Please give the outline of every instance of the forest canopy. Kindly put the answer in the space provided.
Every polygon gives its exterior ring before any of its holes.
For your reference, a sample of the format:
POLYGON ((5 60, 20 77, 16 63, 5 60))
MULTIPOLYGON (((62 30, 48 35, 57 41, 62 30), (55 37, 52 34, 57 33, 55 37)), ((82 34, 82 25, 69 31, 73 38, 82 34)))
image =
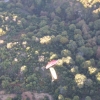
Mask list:
POLYGON ((2 0, 0 3, 0 87, 0 91, 5 90, 7 95, 9 92, 10 94, 14 93, 17 96, 6 100, 11 100, 32 99, 36 100, 38 95, 40 96, 39 100, 84 100, 100 100, 100 95, 99 97, 100 91, 100 1, 98 0, 10 0, 6 2, 2 0), (57 64, 53 66, 57 75, 57 79, 52 82, 51 79, 51 75, 49 71, 45 68, 48 63, 53 60, 57 60, 57 64))

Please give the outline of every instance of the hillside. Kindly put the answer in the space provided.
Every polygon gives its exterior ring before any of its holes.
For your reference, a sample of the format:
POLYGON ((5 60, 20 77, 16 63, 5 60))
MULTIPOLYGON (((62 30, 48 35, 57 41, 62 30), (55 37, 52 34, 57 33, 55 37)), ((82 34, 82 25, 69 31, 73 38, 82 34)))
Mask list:
POLYGON ((8 2, 0 2, 0 91, 4 91, 4 93, 0 93, 0 99, 5 100, 64 100, 100 100, 100 41, 100 1, 98 0, 82 0, 23 0, 11 0, 8 2), (50 72, 49 69, 45 69, 45 67, 51 60, 57 60, 58 62, 53 66, 57 74, 57 79, 52 82, 53 77, 50 72), (6 99, 1 99, 5 97, 6 95, 6 99))

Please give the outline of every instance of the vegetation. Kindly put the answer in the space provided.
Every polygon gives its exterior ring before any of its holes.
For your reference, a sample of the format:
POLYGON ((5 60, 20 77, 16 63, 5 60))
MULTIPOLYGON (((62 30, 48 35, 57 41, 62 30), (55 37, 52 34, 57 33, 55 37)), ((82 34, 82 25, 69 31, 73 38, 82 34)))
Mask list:
MULTIPOLYGON (((100 91, 100 8, 99 10, 100 1, 98 0, 62 0, 20 0, 11 0, 7 2, 0 1, 0 90, 6 90, 7 93, 14 93, 18 95, 18 100, 22 99, 21 98, 21 94, 26 91, 34 91, 51 94, 54 99, 55 100, 100 100, 100 95, 99 97, 100 91), (58 76, 58 80, 51 82, 50 72, 44 68, 49 61, 54 59, 58 59, 58 62, 55 68, 58 76)), ((48 100, 48 97, 44 97, 43 100, 48 100)), ((8 97, 7 100, 11 100, 13 99, 8 97)))

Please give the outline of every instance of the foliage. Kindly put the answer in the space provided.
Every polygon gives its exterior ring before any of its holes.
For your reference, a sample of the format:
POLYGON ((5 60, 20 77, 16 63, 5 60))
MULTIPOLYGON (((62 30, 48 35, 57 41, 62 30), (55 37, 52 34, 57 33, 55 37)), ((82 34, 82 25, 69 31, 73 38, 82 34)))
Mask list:
POLYGON ((77 27, 73 24, 72 23, 69 27, 70 32, 71 31, 74 31, 76 28, 77 27))
POLYGON ((84 84, 86 80, 87 79, 85 75, 81 74, 76 74, 75 77, 75 82, 76 82, 78 87, 81 88, 83 88, 84 84))
MULTIPOLYGON (((50 94, 53 96, 54 100, 78 100, 80 99, 91 100, 93 99, 100 100, 99 94, 100 76, 100 31, 99 32, 100 26, 100 19, 99 0, 70 0, 70 2, 65 0, 11 0, 5 3, 0 1, 0 85, 0 89, 3 89, 9 93, 14 93, 19 94, 16 100, 21 100, 21 96, 20 94, 24 91, 33 91, 50 94), (57 63, 55 66, 55 70, 57 73, 58 78, 55 82, 51 82, 51 76, 49 70, 45 69, 46 64, 50 61, 57 59, 57 63)), ((47 100, 46 96, 43 100, 47 100)))
POLYGON ((76 52, 75 51, 77 47, 77 45, 75 41, 71 40, 70 39, 68 46, 67 44, 68 49, 72 51, 72 52, 76 52))
POLYGON ((94 53, 92 48, 83 46, 79 48, 79 51, 82 53, 84 53, 82 54, 88 58, 89 58, 94 55, 92 54, 94 53))
POLYGON ((77 74, 79 71, 77 66, 73 66, 71 69, 71 72, 75 74, 77 74))
POLYGON ((95 21, 94 22, 94 28, 95 30, 99 30, 100 28, 100 19, 99 19, 95 21))
POLYGON ((65 98, 65 100, 72 100, 69 98, 65 98))
POLYGON ((93 85, 93 81, 91 79, 87 79, 85 82, 85 85, 90 87, 91 86, 93 85))
POLYGON ((58 97, 58 100, 64 100, 63 94, 62 96, 61 93, 58 97))
POLYGON ((78 55, 77 53, 75 62, 79 65, 81 65, 85 60, 83 56, 79 54, 78 55))
POLYGON ((2 82, 2 86, 5 90, 9 85, 9 81, 7 80, 3 80, 2 82))
POLYGON ((5 100, 11 100, 13 99, 9 97, 5 100))
POLYGON ((82 31, 79 29, 75 29, 74 32, 74 34, 78 34, 82 35, 82 31))
POLYGON ((64 57, 71 56, 71 52, 69 50, 65 49, 61 51, 61 55, 64 57))
POLYGON ((98 80, 100 83, 100 73, 99 71, 96 75, 97 82, 98 80))
POLYGON ((0 36, 4 35, 5 34, 7 33, 1 28, 0 29, 0 36))
POLYGON ((62 44, 67 44, 68 42, 68 38, 66 37, 62 37, 61 36, 60 41, 62 44))
POLYGON ((75 96, 74 95, 73 100, 79 100, 79 96, 75 96))
POLYGON ((96 39, 97 44, 100 45, 100 37, 99 35, 96 39))
POLYGON ((85 100, 92 100, 90 96, 86 96, 85 100))
POLYGON ((57 7, 55 11, 58 15, 59 14, 61 13, 61 8, 59 7, 57 7))

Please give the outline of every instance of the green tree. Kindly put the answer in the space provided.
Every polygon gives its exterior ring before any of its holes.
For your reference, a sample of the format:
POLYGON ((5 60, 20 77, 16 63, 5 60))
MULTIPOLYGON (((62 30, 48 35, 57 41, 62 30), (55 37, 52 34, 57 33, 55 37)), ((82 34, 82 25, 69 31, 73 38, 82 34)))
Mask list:
POLYGON ((75 41, 71 40, 70 39, 69 44, 67 44, 68 49, 72 51, 73 52, 75 52, 76 48, 77 50, 77 45, 75 41))
POLYGON ((25 18, 21 18, 22 25, 23 25, 24 27, 28 25, 26 25, 27 23, 27 22, 25 18))
POLYGON ((89 22, 88 26, 89 26, 90 29, 93 29, 94 27, 94 23, 93 22, 89 22))
POLYGON ((63 36, 68 36, 68 35, 67 31, 64 31, 60 34, 63 36))
POLYGON ((85 82, 85 85, 88 86, 92 86, 93 82, 91 79, 87 79, 85 82))
POLYGON ((92 100, 90 96, 86 96, 85 99, 86 100, 92 100))
POLYGON ((79 96, 75 96, 74 95, 73 100, 79 100, 79 96))
POLYGON ((99 30, 100 28, 100 19, 99 19, 95 21, 94 22, 94 28, 95 30, 99 30))
POLYGON ((67 20, 72 20, 74 17, 74 12, 72 11, 74 11, 72 7, 68 7, 65 9, 66 17, 67 20))
POLYGON ((75 24, 71 24, 69 27, 69 29, 70 31, 74 31, 76 28, 75 24))
POLYGON ((7 8, 10 9, 16 6, 14 4, 10 2, 10 3, 7 4, 7 8))
POLYGON ((59 100, 64 100, 64 99, 63 95, 59 94, 58 99, 59 100))
POLYGON ((92 13, 93 20, 95 20, 99 19, 99 13, 92 13))
POLYGON ((91 47, 87 47, 83 46, 77 49, 86 57, 89 58, 92 56, 93 56, 94 52, 92 48, 91 47))
POLYGON ((67 39, 69 38, 65 37, 61 36, 60 41, 60 43, 65 44, 67 44, 69 40, 67 39))
POLYGON ((59 14, 61 13, 61 8, 59 7, 58 6, 55 10, 56 13, 59 14))
POLYGON ((71 56, 71 52, 69 50, 65 49, 61 51, 61 55, 64 57, 71 56))
POLYGON ((4 89, 8 88, 10 83, 9 82, 8 80, 3 80, 2 82, 2 86, 4 89))
POLYGON ((65 64, 70 65, 74 65, 75 63, 73 59, 69 56, 65 57, 62 58, 62 59, 65 64))
POLYGON ((91 66, 92 66, 92 64, 91 60, 87 60, 83 62, 82 65, 83 68, 87 68, 91 66))
POLYGON ((41 22, 39 24, 40 28, 45 26, 47 23, 45 20, 41 20, 41 22))
POLYGON ((60 86, 59 89, 60 94, 65 95, 66 95, 66 94, 68 87, 66 86, 60 86))
POLYGON ((68 98, 65 98, 65 100, 71 100, 73 99, 68 98))
POLYGON ((41 27, 39 31, 43 34, 47 35, 48 34, 50 33, 49 28, 49 27, 50 26, 46 25, 42 27, 41 27))
POLYGON ((66 21, 61 21, 59 24, 61 30, 62 30, 66 29, 65 22, 66 21))
POLYGON ((79 65, 81 65, 85 60, 85 58, 81 55, 77 54, 76 57, 76 58, 75 62, 79 65))
POLYGON ((74 34, 78 34, 82 35, 82 31, 79 29, 75 29, 74 32, 74 34))
POLYGON ((96 75, 96 78, 99 84, 100 84, 100 73, 99 71, 96 75))
POLYGON ((78 45, 79 46, 83 46, 84 44, 84 40, 81 34, 78 34, 74 35, 74 38, 76 42, 78 45))
POLYGON ((17 7, 22 8, 23 8, 23 7, 22 3, 18 2, 16 4, 17 7))
POLYGON ((96 41, 99 46, 100 44, 100 35, 96 37, 96 41))
POLYGON ((53 33, 56 33, 57 27, 57 25, 56 24, 52 24, 50 29, 52 29, 50 30, 55 32, 53 33))
POLYGON ((79 66, 74 66, 71 68, 71 72, 74 74, 77 74, 79 72, 78 67, 79 66))
POLYGON ((76 82, 78 87, 81 88, 83 87, 87 78, 86 77, 84 74, 76 74, 75 77, 75 82, 76 82))

